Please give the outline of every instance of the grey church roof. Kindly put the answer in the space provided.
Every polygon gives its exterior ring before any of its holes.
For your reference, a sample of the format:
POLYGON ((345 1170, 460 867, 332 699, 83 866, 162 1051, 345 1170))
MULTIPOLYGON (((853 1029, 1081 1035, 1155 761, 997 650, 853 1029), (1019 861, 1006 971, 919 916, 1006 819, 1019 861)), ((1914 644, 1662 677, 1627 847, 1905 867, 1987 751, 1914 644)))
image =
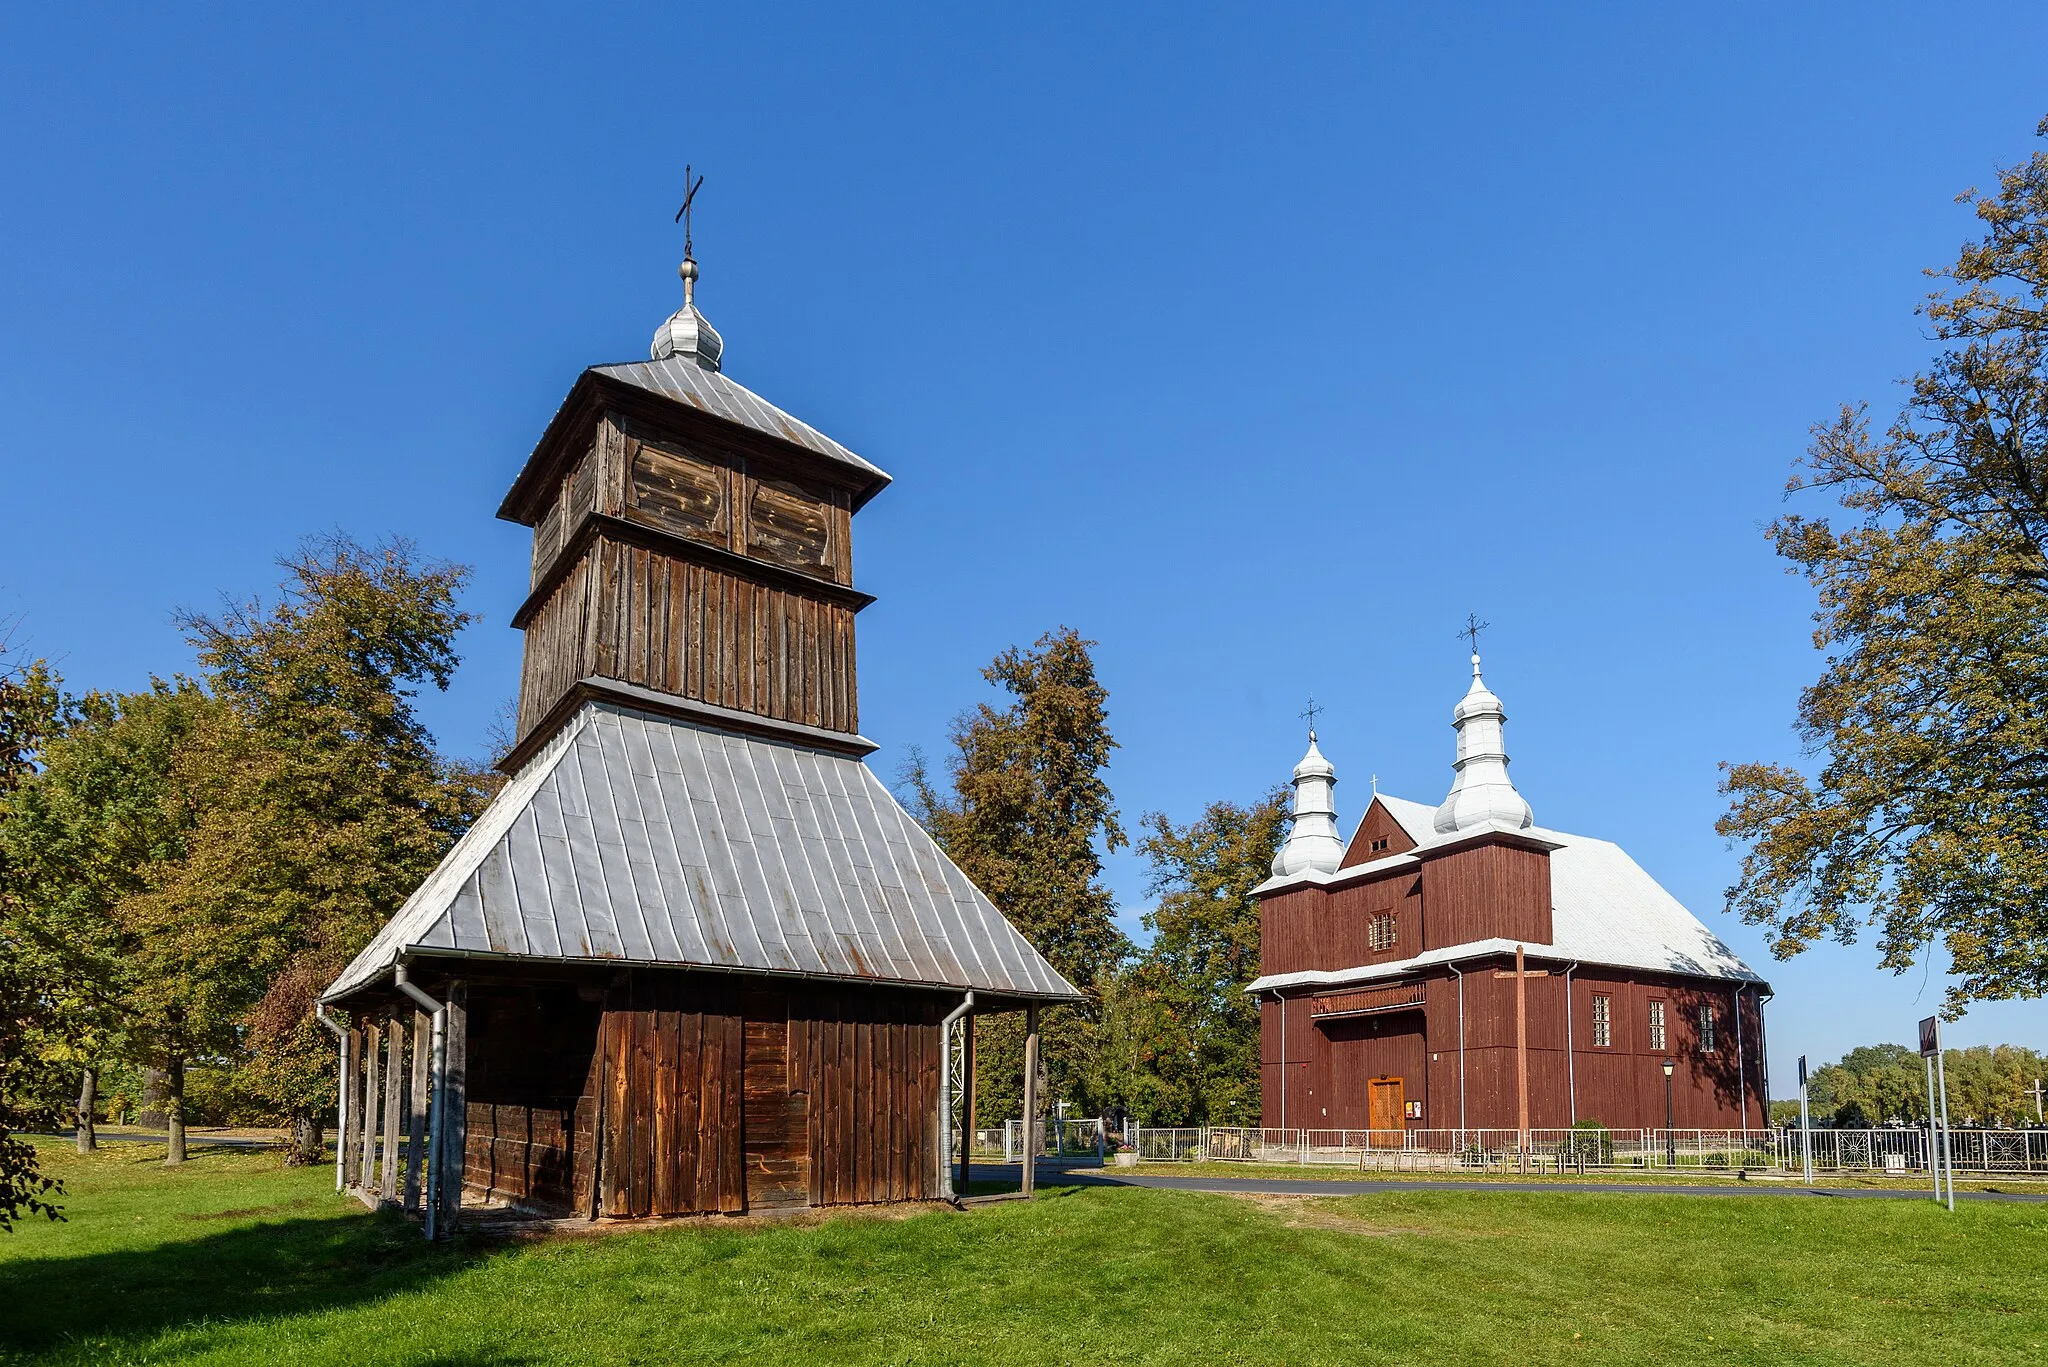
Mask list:
MULTIPOLYGON (((1763 984, 1763 979, 1615 843, 1531 826, 1513 832, 1551 845, 1552 942, 1525 942, 1527 951, 1545 959, 1763 984)), ((1431 950, 1409 958, 1339 970, 1314 970, 1264 976, 1249 984, 1248 992, 1291 987, 1336 987, 1393 976, 1439 964, 1497 952, 1513 953, 1514 940, 1489 940, 1431 950)), ((1275 891, 1296 883, 1341 885, 1398 865, 1411 864, 1431 846, 1458 843, 1466 833, 1440 834, 1434 828, 1435 807, 1378 794, 1376 799, 1417 843, 1418 849, 1329 874, 1307 874, 1269 880, 1261 889, 1275 891)))
POLYGON ((946 857, 864 764, 851 756, 644 714, 606 702, 591 702, 515 776, 465 836, 324 995, 329 1001, 378 982, 401 957, 416 954, 671 965, 925 985, 1047 1001, 1080 996, 946 857))
POLYGON ((686 356, 672 356, 660 359, 594 366, 592 372, 711 414, 778 439, 786 440, 883 483, 890 476, 835 440, 789 414, 716 370, 706 368, 686 356))

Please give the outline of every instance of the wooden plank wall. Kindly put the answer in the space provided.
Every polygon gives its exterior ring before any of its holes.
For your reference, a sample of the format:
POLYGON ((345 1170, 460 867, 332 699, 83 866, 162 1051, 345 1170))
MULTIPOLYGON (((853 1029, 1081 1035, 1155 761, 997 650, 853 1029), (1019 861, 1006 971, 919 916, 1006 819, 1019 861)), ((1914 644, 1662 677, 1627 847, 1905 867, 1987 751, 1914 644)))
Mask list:
POLYGON ((579 1144, 579 1101, 590 1086, 600 1007, 584 1000, 571 984, 472 987, 470 1007, 474 1041, 466 1106, 465 1179, 469 1192, 486 1200, 513 1200, 560 1210, 577 1209, 576 1171, 587 1150, 587 1138, 579 1144))
POLYGON ((1548 852, 1483 841, 1424 862, 1422 869, 1423 940, 1410 953, 1496 937, 1533 944, 1548 944, 1552 937, 1550 868, 1548 852))
POLYGON ((592 1176, 600 1214, 637 1217, 744 1209, 743 1023, 736 994, 725 984, 677 974, 627 972, 608 998, 598 1039, 597 1116, 602 1139, 592 1150, 599 1168, 592 1176))
POLYGON ((576 680, 588 675, 615 679, 706 703, 843 732, 858 730, 853 608, 599 536, 527 623, 520 700, 521 733, 533 726, 576 680))
POLYGON ((1340 863, 1340 868, 1348 868, 1415 849, 1416 842, 1376 797, 1362 818, 1340 863), (1385 849, 1374 850, 1373 845, 1385 841, 1385 849))
POLYGON ((608 997, 593 1065, 592 1093, 572 1114, 570 1126, 603 1136, 592 1148, 596 1171, 574 1176, 576 1208, 626 1217, 932 1199, 939 1190, 934 1142, 940 1002, 930 993, 805 984, 746 990, 704 975, 633 970, 608 997), (589 1205, 576 1192, 595 1192, 589 1205))
MULTIPOLYGON (((1760 1011, 1753 992, 1741 993, 1742 1029, 1738 1055, 1734 985, 1594 968, 1575 973, 1571 986, 1570 1058, 1567 1054, 1564 979, 1559 972, 1527 982, 1528 1067, 1532 1127, 1565 1128, 1575 1117, 1621 1128, 1662 1127, 1666 1113, 1662 1059, 1676 1061, 1673 1094, 1676 1123, 1682 1127, 1729 1128, 1765 1125, 1760 1011), (1609 1046, 1592 1044, 1592 997, 1609 996, 1613 1029, 1609 1046), (1666 1048, 1649 1046, 1648 1007, 1652 1000, 1666 1003, 1666 1048), (1709 1003, 1717 1010, 1716 1049, 1700 1050, 1698 1009, 1709 1003)), ((1403 1076, 1407 1100, 1424 1102, 1423 1117, 1406 1121, 1409 1128, 1451 1128, 1460 1124, 1457 985, 1447 976, 1426 982, 1426 1011, 1321 1021, 1311 1019, 1313 997, 1294 998, 1286 1004, 1287 1124, 1297 1127, 1363 1127, 1366 1121, 1366 1082, 1374 1076, 1403 1076)), ((1513 963, 1506 958, 1465 973, 1464 1123, 1475 1129, 1514 1129, 1517 1122, 1514 981, 1497 975, 1513 963)), ((1264 1113, 1268 1125, 1280 1126, 1280 1007, 1266 1001, 1261 1004, 1264 1113)))
POLYGON ((935 1199, 939 1193, 935 1131, 938 1088, 940 1003, 932 994, 819 987, 794 994, 791 1027, 791 1081, 809 1094, 813 1118, 809 1139, 810 1203, 820 1205, 935 1199))
POLYGON ((1261 972, 1273 974, 1315 969, 1334 970, 1414 957, 1422 951, 1496 937, 1537 945, 1550 942, 1552 931, 1549 857, 1546 852, 1490 842, 1474 844, 1412 866, 1332 889, 1309 885, 1261 900, 1261 972), (1371 949, 1367 932, 1373 915, 1391 911, 1396 917, 1396 942, 1381 951, 1371 949))

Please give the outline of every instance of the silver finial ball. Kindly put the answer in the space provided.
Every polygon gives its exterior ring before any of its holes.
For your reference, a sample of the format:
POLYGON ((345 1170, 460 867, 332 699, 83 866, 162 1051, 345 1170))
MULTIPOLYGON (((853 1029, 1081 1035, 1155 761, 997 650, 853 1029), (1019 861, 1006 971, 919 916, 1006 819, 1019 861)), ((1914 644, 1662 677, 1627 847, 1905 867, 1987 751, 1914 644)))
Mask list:
POLYGON ((697 264, 693 259, 686 257, 682 262, 679 268, 679 277, 686 281, 696 281, 699 277, 699 269, 697 264))

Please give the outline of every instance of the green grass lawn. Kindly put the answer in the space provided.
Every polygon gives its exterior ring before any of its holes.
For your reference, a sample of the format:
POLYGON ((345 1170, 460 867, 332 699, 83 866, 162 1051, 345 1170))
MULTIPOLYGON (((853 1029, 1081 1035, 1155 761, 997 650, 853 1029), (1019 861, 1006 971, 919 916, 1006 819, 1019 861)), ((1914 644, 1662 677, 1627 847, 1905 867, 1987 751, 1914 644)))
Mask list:
POLYGON ((2048 1363, 2048 1207, 1972 1203, 1951 1216, 1924 1202, 1532 1195, 1486 1191, 1260 1201, 1143 1189, 1054 1189, 1036 1201, 888 1219, 856 1214, 798 1224, 690 1220, 647 1232, 428 1250, 410 1225, 333 1195, 331 1170, 281 1172, 270 1155, 205 1151, 183 1170, 167 1171, 141 1146, 115 1145, 85 1160, 52 1143, 43 1152, 69 1186, 68 1224, 24 1223, 0 1240, 0 1362, 412 1364, 437 1367, 572 1363, 1751 1363, 2048 1363))

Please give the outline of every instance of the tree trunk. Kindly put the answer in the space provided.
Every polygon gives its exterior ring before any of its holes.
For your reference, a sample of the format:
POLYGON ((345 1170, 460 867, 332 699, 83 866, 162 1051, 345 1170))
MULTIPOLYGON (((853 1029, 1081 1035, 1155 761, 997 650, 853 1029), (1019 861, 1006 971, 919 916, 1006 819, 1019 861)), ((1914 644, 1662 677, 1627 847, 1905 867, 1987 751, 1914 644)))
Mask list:
POLYGON ((141 1097, 135 1121, 140 1127, 151 1130, 164 1128, 167 1122, 164 1099, 168 1085, 168 1074, 163 1070, 151 1066, 145 1070, 141 1097))
POLYGON ((303 1108, 291 1112, 289 1137, 285 1153, 285 1165, 292 1167, 315 1165, 324 1158, 324 1137, 323 1116, 317 1108, 303 1108))
POLYGON ((76 1107, 76 1149, 81 1154, 93 1152, 97 1147, 95 1124, 97 1100, 97 1077, 95 1068, 88 1066, 83 1071, 80 1091, 76 1107))
POLYGON ((180 1057, 173 1057, 166 1072, 166 1082, 163 1104, 167 1123, 166 1166, 179 1165, 186 1161, 185 1102, 185 1061, 180 1057))

